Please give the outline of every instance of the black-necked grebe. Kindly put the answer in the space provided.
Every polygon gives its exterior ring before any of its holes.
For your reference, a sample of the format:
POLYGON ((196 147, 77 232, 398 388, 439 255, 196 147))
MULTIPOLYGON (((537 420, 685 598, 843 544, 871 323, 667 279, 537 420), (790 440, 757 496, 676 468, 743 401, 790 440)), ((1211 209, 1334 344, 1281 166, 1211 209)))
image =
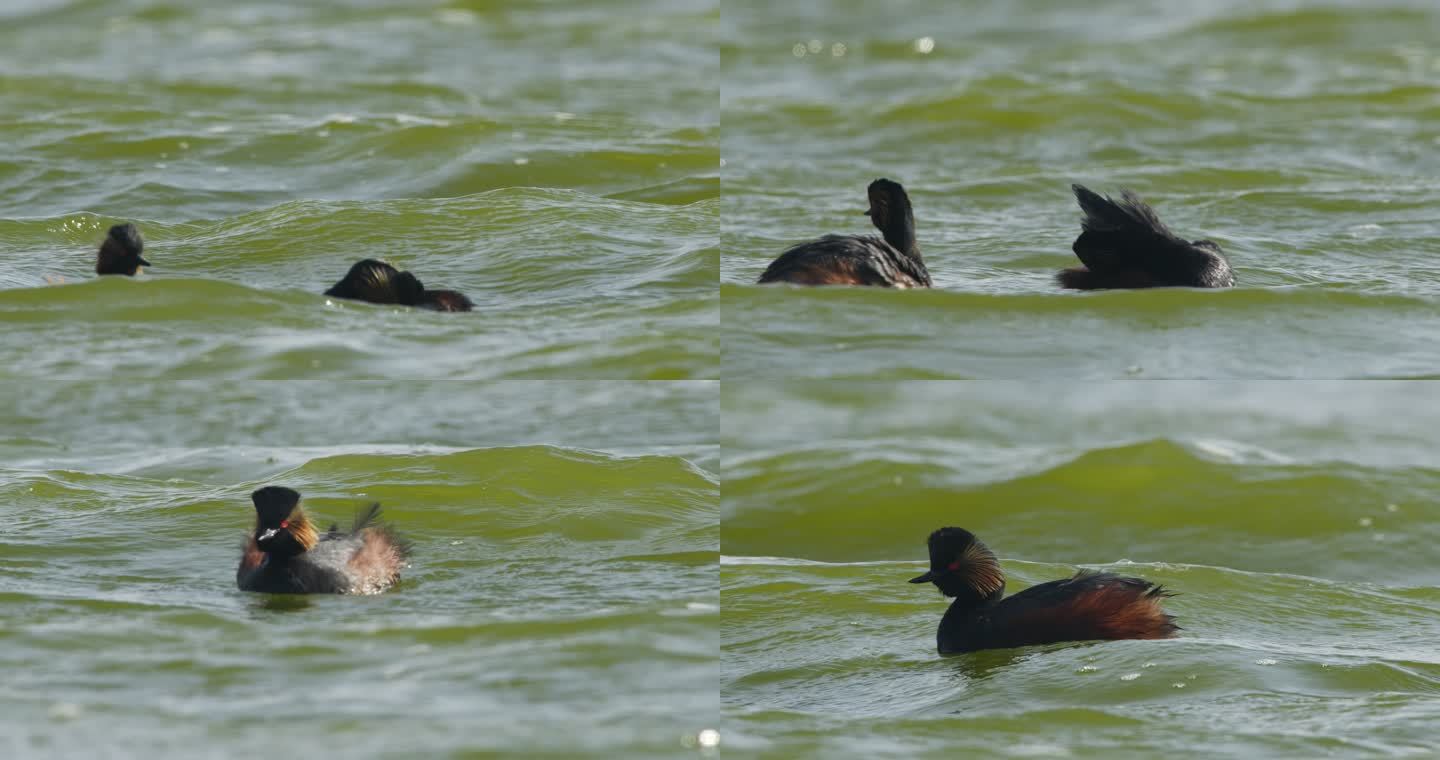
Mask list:
POLYGON ((994 553, 969 531, 948 526, 932 533, 928 540, 931 569, 910 583, 933 582, 945 596, 955 598, 941 620, 937 635, 938 651, 943 654, 1074 641, 1170 638, 1179 628, 1160 606, 1163 599, 1174 594, 1147 580, 1085 570, 1068 579, 1044 582, 1003 599, 1005 579, 994 553))
POLYGON ((473 304, 467 297, 457 291, 428 289, 411 273, 399 270, 385 261, 366 259, 355 263, 343 278, 323 294, 328 296, 358 300, 379 304, 394 304, 419 307, 439 311, 459 312, 472 310, 473 304))
POLYGON ((114 274, 132 276, 140 272, 142 266, 151 266, 150 262, 142 257, 143 241, 141 234, 134 224, 128 223, 110 227, 107 236, 100 246, 97 256, 96 273, 100 275, 114 274))
POLYGON ((1072 249, 1084 266, 1062 270, 1056 277, 1062 287, 1076 289, 1114 289, 1176 286, 1204 288, 1220 288, 1234 286, 1234 275, 1218 244, 1208 240, 1187 241, 1174 234, 1160 220, 1152 208, 1127 189, 1118 201, 1098 194, 1076 183, 1072 189, 1085 216, 1082 222, 1083 231, 1073 244, 1072 249))
POLYGON ((252 495, 257 517, 254 532, 246 539, 237 573, 237 584, 241 590, 271 593, 377 594, 398 581, 409 553, 409 545, 379 519, 380 505, 375 503, 359 514, 350 530, 342 533, 334 526, 321 536, 300 507, 300 494, 290 488, 271 486, 256 490, 252 495))
POLYGON ((870 208, 865 212, 884 237, 830 235, 791 247, 773 261, 759 279, 759 283, 785 282, 806 285, 856 285, 904 288, 931 287, 931 280, 916 242, 912 208, 905 189, 898 183, 882 178, 871 183, 868 188, 870 208))

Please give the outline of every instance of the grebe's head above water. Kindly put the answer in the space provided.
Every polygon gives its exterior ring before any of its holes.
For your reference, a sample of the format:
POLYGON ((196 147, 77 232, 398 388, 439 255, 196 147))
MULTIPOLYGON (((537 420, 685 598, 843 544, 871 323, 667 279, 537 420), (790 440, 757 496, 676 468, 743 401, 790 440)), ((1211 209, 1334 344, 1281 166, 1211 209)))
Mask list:
POLYGON ((278 486, 268 486, 251 493, 257 516, 253 537, 259 550, 272 555, 294 556, 313 548, 318 541, 318 534, 300 507, 300 495, 294 490, 278 486))
POLYGON ((142 255, 144 245, 142 236, 134 224, 127 223, 112 226, 100 247, 97 256, 96 272, 100 275, 115 274, 132 276, 139 272, 142 266, 152 266, 142 255))
POLYGON ((367 301, 372 303, 414 305, 422 299, 424 287, 413 275, 399 270, 387 262, 375 259, 366 259, 355 263, 341 280, 324 293, 330 296, 367 301))
POLYGON ((957 527, 945 527, 931 533, 928 540, 931 567, 929 571, 909 581, 913 583, 932 582, 946 597, 963 597, 977 602, 998 601, 1003 594, 1005 583, 1003 573, 993 552, 971 532, 957 527))
POLYGON ((899 250, 909 253, 915 246, 913 210, 905 189, 898 183, 884 178, 873 181, 867 188, 870 205, 865 214, 870 217, 874 226, 881 231, 886 241, 899 250))

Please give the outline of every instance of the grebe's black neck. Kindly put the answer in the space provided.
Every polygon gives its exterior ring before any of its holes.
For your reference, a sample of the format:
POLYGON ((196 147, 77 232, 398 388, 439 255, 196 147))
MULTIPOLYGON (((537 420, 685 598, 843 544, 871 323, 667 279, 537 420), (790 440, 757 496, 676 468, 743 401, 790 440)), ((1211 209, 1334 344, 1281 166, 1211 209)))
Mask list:
POLYGON ((876 228, 880 230, 884 239, 897 250, 917 260, 922 260, 916 237, 913 213, 910 201, 904 188, 898 183, 883 178, 873 181, 868 189, 870 208, 867 212, 876 228))

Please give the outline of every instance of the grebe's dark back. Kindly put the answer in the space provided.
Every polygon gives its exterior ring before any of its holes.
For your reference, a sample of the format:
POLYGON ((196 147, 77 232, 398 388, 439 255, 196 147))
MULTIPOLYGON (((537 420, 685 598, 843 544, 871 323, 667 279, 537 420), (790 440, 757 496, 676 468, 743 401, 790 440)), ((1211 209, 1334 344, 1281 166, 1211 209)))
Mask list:
POLYGON ((365 259, 354 264, 343 278, 323 294, 328 296, 358 300, 379 304, 394 304, 419 307, 439 311, 471 311, 474 303, 458 291, 427 289, 411 272, 399 270, 387 262, 374 259, 365 259))

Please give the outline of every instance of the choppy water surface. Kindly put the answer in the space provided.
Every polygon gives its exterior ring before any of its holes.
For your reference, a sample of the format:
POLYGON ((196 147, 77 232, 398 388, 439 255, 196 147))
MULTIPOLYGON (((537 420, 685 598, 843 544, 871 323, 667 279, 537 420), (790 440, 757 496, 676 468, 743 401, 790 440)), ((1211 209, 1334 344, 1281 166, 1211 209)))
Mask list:
POLYGON ((827 0, 775 4, 739 0, 726 4, 722 34, 724 355, 726 377, 1042 377, 1056 373, 1092 377, 1379 377, 1436 375, 1435 333, 1440 311, 1440 135, 1434 114, 1440 99, 1440 58, 1431 42, 1440 32, 1440 6, 1426 2, 1207 0, 1200 2, 914 2, 898 6, 827 0), (1110 192, 1134 187, 1177 232, 1220 241, 1236 269, 1239 287, 1231 292, 1156 291, 1067 294, 1056 291, 1052 273, 1076 262, 1069 248, 1079 230, 1072 181, 1110 192), (912 190, 919 239, 939 292, 805 291, 751 285, 769 260, 790 244, 826 233, 868 233, 865 186, 880 175, 901 181, 912 190))
POLYGON ((116 2, 28 2, 0 8, 0 140, 9 148, 0 160, 0 362, 11 374, 90 377, 98 372, 153 377, 293 376, 451 378, 543 377, 710 378, 718 375, 718 99, 716 39, 720 6, 713 0, 530 3, 456 2, 187 3, 123 0, 116 2), (356 259, 383 256, 433 286, 460 289, 478 303, 475 314, 457 316, 328 301, 321 295, 356 259), (107 225, 123 218, 141 224, 154 268, 139 282, 93 282, 93 250, 107 225))
POLYGON ((0 389, 0 402, 14 411, 1 438, 0 499, 6 518, 0 530, 0 668, 0 754, 6 757, 241 758, 262 747, 297 757, 529 756, 673 757, 718 720, 717 397, 714 384, 554 383, 482 385, 460 395, 451 384, 207 383, 88 384, 0 389), (238 592, 233 578, 241 540, 254 518, 247 494, 262 484, 285 484, 301 491, 316 521, 348 520, 357 507, 375 500, 416 549, 400 586, 376 597, 284 598, 238 592))
POLYGON ((722 683, 727 747, 757 756, 934 757, 1206 757, 1429 756, 1440 711, 1440 562, 1436 562, 1439 424, 1430 383, 1247 384, 1222 386, 1134 381, 1084 388, 1032 383, 1018 388, 986 383, 725 385, 723 407, 722 683), (905 582, 926 567, 925 537, 943 524, 970 528, 998 551, 1012 592, 1092 566, 1142 576, 1181 592, 1166 604, 1184 629, 1177 640, 1058 645, 939 658, 934 633, 946 604, 933 588, 905 582))

